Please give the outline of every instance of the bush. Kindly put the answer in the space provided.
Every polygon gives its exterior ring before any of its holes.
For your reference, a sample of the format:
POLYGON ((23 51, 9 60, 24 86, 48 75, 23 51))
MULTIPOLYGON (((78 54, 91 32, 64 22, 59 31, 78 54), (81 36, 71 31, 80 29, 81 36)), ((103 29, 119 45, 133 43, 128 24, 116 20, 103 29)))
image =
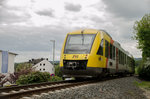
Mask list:
POLYGON ((143 66, 139 66, 138 71, 139 77, 140 77, 146 80, 150 80, 150 65, 146 66, 147 67, 143 66))
POLYGON ((32 65, 29 63, 15 63, 15 69, 14 67, 15 71, 15 72, 19 72, 26 69, 32 68, 32 65))
POLYGON ((138 75, 138 69, 139 65, 138 68, 136 65, 135 70, 135 74, 138 75))
POLYGON ((62 77, 62 72, 60 70, 60 66, 58 65, 56 66, 55 67, 55 75, 61 77, 62 77))
POLYGON ((43 72, 35 71, 37 72, 32 72, 29 74, 25 75, 21 75, 19 78, 16 82, 16 84, 22 85, 27 84, 37 83, 46 82, 50 81, 50 74, 47 72, 43 72))
POLYGON ((33 72, 32 72, 29 74, 25 75, 21 75, 17 81, 16 80, 16 84, 21 85, 31 84, 36 83, 47 82, 51 81, 50 82, 56 81, 60 81, 63 79, 61 77, 55 76, 49 76, 51 75, 47 72, 43 72, 35 71, 33 72))
POLYGON ((50 81, 61 81, 63 79, 61 77, 57 76, 51 76, 50 81))

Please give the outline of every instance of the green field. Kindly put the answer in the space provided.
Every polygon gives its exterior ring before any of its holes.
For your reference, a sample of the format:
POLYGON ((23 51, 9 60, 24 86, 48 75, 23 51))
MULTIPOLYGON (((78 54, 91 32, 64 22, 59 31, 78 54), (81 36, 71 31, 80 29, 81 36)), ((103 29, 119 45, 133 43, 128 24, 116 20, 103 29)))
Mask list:
POLYGON ((150 81, 146 81, 138 82, 136 81, 134 82, 135 84, 136 85, 143 88, 150 90, 150 81))

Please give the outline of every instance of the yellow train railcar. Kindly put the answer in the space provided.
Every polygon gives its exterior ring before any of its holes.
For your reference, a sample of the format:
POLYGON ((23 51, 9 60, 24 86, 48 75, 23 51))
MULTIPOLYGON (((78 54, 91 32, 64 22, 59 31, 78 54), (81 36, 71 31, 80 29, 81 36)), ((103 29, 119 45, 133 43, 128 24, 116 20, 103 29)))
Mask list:
MULTIPOLYGON (((129 72, 129 66, 128 62, 130 57, 129 58, 129 53, 122 49, 120 45, 120 44, 113 40, 111 36, 105 31, 103 30, 86 29, 84 30, 79 30, 68 33, 63 45, 61 53, 60 66, 61 70, 63 74, 63 77, 95 77, 100 76, 106 74, 113 74, 120 73, 129 72)), ((133 72, 133 70, 130 71, 133 72)))

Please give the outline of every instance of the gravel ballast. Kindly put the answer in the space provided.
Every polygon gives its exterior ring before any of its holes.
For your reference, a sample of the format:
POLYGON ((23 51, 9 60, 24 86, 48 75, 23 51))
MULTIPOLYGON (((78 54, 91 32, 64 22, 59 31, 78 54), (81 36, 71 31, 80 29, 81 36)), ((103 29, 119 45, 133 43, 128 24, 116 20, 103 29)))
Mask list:
POLYGON ((136 81, 140 82, 141 81, 137 78, 133 76, 134 77, 127 77, 115 79, 110 80, 106 81, 102 81, 97 83, 85 85, 84 86, 80 86, 73 88, 63 89, 59 91, 52 92, 46 93, 42 93, 42 94, 38 96, 36 95, 31 98, 38 99, 149 99, 144 95, 145 91, 144 91, 135 85, 135 81, 136 81))

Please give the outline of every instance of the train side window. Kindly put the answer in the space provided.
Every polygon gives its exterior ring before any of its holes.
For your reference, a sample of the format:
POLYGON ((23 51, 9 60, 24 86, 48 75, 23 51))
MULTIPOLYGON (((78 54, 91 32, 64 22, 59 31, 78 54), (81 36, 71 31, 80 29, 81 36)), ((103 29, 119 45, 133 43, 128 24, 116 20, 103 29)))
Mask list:
POLYGON ((126 65, 128 65, 128 56, 126 54, 126 65))
POLYGON ((121 50, 121 64, 123 64, 123 54, 121 50))
POLYGON ((125 52, 124 55, 124 66, 126 64, 125 59, 125 52))
POLYGON ((122 59, 123 62, 123 66, 124 64, 124 52, 123 55, 123 61, 122 59))
POLYGON ((119 59, 121 65, 121 51, 119 49, 119 59))
POLYGON ((125 65, 126 63, 126 53, 125 55, 125 65))
POLYGON ((124 53, 122 51, 122 64, 124 64, 124 53))
POLYGON ((112 44, 110 44, 110 59, 112 59, 112 55, 113 51, 112 53, 113 49, 112 44))
POLYGON ((127 65, 129 65, 129 59, 127 55, 127 65))
POLYGON ((124 66, 125 64, 125 52, 124 54, 124 66))
POLYGON ((127 63, 129 67, 129 55, 127 58, 127 63))
POLYGON ((124 60, 123 56, 123 52, 121 52, 122 54, 122 59, 121 57, 122 61, 122 65, 123 64, 123 60, 124 60))
POLYGON ((121 51, 119 49, 119 64, 121 64, 121 51))
POLYGON ((98 51, 97 52, 98 55, 103 55, 103 43, 104 43, 102 38, 98 51))
POLYGON ((120 65, 120 50, 118 50, 118 53, 119 63, 120 65))
POLYGON ((113 46, 113 60, 115 60, 115 46, 113 46))
POLYGON ((108 59, 109 53, 109 44, 107 40, 105 40, 105 57, 107 57, 108 59))
POLYGON ((123 59, 124 61, 124 53, 122 51, 122 64, 124 64, 123 61, 124 63, 123 59))
POLYGON ((124 64, 124 52, 122 58, 123 59, 122 62, 123 66, 124 64))

